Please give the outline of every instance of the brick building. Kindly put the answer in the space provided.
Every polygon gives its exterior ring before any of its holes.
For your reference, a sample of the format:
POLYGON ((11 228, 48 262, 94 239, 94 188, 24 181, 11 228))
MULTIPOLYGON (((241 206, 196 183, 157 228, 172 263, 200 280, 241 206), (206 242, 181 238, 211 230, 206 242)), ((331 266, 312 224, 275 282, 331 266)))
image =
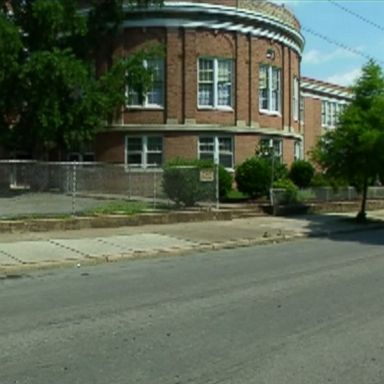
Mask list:
POLYGON ((301 91, 301 118, 303 129, 303 143, 305 157, 309 157, 309 153, 316 143, 319 137, 327 130, 336 128, 339 114, 352 99, 352 93, 348 88, 325 82, 305 77, 301 77, 300 87, 301 91))
POLYGON ((259 145, 273 147, 275 152, 285 162, 289 163, 303 154, 304 132, 300 114, 300 63, 304 42, 299 23, 293 14, 283 7, 265 1, 233 0, 210 0, 209 3, 195 1, 185 2, 166 1, 161 8, 143 11, 128 9, 123 34, 117 49, 118 54, 126 56, 150 43, 161 43, 165 48, 165 56, 143 62, 154 70, 155 78, 152 88, 141 102, 131 89, 130 100, 115 123, 98 136, 96 143, 96 160, 123 163, 143 167, 158 165, 176 157, 210 159, 218 158, 223 165, 232 168, 254 154, 259 145))

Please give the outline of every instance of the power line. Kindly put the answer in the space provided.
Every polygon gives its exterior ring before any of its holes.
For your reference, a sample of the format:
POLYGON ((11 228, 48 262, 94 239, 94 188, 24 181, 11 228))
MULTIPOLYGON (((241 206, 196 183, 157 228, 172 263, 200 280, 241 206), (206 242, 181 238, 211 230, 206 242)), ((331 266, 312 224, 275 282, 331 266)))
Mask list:
POLYGON ((373 60, 378 63, 384 64, 384 61, 376 58, 361 51, 357 49, 350 47, 347 45, 331 38, 312 29, 304 26, 302 24, 301 28, 302 30, 307 32, 317 37, 322 39, 330 44, 337 46, 345 50, 362 57, 369 60, 373 60))
POLYGON ((350 9, 341 4, 334 0, 328 0, 328 2, 329 2, 340 9, 347 13, 364 22, 378 29, 383 32, 384 32, 384 26, 381 25, 368 19, 363 16, 362 16, 350 9))

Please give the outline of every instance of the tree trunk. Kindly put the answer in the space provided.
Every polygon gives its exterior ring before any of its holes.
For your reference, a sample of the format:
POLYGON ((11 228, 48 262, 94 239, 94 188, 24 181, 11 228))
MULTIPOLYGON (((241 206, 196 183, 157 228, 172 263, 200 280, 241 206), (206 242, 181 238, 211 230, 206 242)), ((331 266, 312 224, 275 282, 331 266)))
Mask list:
POLYGON ((361 222, 367 221, 366 220, 366 205, 367 197, 368 183, 368 179, 366 176, 364 179, 363 185, 362 198, 361 203, 361 207, 359 212, 357 216, 357 220, 361 222))

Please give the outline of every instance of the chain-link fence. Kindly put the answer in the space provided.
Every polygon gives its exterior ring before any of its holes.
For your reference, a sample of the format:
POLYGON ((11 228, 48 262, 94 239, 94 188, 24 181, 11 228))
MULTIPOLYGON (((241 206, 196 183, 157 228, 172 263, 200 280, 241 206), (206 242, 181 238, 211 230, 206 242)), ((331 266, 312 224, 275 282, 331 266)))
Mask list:
MULTIPOLYGON (((118 200, 146 203, 147 209, 156 209, 165 205, 169 207, 177 202, 172 196, 172 189, 177 193, 180 188, 180 179, 168 180, 168 184, 164 183, 164 169, 155 168, 141 169, 118 164, 65 162, 39 162, 35 161, 3 160, 0 164, 0 217, 5 218, 29 216, 70 215, 89 213, 118 200), (165 194, 165 185, 169 190, 165 194)), ((200 186, 206 193, 199 196, 195 203, 214 204, 216 195, 216 182, 215 177, 208 177, 192 167, 187 173, 191 184, 200 186)), ((192 186, 184 186, 184 190, 194 191, 192 186)))

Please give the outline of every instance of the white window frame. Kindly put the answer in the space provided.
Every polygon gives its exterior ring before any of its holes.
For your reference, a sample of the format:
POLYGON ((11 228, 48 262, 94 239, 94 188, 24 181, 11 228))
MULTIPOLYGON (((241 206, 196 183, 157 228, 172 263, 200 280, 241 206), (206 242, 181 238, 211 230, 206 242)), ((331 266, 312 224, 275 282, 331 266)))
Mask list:
POLYGON ((293 88, 292 101, 293 115, 294 121, 298 121, 299 119, 300 97, 299 90, 299 81, 297 77, 294 77, 293 82, 293 88))
POLYGON ((259 110, 261 113, 275 115, 281 115, 281 68, 267 64, 261 64, 259 67, 259 110), (266 87, 261 88, 261 73, 266 70, 266 87), (267 100, 267 108, 263 107, 262 99, 266 99, 262 95, 262 92, 266 90, 267 91, 266 100, 267 100), (277 90, 274 90, 274 76, 277 75, 277 90), (277 93, 276 101, 274 96, 274 92, 278 92, 277 93), (276 102, 276 106, 272 105, 276 102))
POLYGON ((125 135, 125 149, 124 160, 126 168, 158 168, 162 166, 163 162, 164 138, 160 135, 125 135), (148 149, 148 144, 149 138, 157 138, 161 139, 161 150, 152 150, 148 149), (141 138, 141 150, 129 151, 128 148, 128 144, 130 139, 136 139, 141 138), (159 164, 153 164, 148 163, 148 154, 161 154, 161 160, 159 164), (141 158, 141 163, 129 163, 128 158, 129 154, 140 154, 141 158))
POLYGON ((336 128, 338 123, 340 114, 343 110, 346 105, 347 104, 334 99, 323 99, 321 102, 321 123, 323 128, 331 129, 336 128))
POLYGON ((212 109, 228 111, 233 111, 233 104, 234 82, 234 64, 233 59, 220 58, 204 57, 199 57, 197 61, 197 103, 198 109, 212 109), (229 105, 223 105, 219 104, 219 67, 220 63, 224 63, 230 66, 230 82, 229 105), (213 92, 211 104, 200 104, 200 84, 212 84, 212 92, 213 92), (202 71, 200 63, 203 60, 212 62, 213 80, 204 82, 200 80, 200 72, 202 71))
POLYGON ((302 160, 303 158, 303 144, 301 140, 295 140, 294 145, 294 160, 302 160))
POLYGON ((282 138, 272 137, 264 137, 259 140, 259 145, 262 149, 267 147, 269 152, 271 147, 272 149, 273 147, 273 154, 276 160, 277 158, 280 163, 284 162, 283 161, 283 140, 282 138))
POLYGON ((201 157, 202 154, 207 154, 212 155, 212 159, 214 163, 218 163, 228 169, 233 169, 234 165, 234 137, 231 135, 210 135, 200 135, 198 142, 198 158, 204 160, 201 157), (212 151, 206 151, 201 149, 202 143, 199 141, 202 139, 211 139, 213 144, 212 151), (223 139, 231 139, 231 148, 229 151, 220 149, 220 141, 223 139), (230 167, 227 166, 220 161, 220 155, 231 156, 231 163, 230 167))
POLYGON ((144 96, 142 104, 136 103, 131 103, 129 100, 131 93, 135 98, 138 92, 129 89, 129 85, 126 86, 126 107, 130 109, 164 109, 165 100, 165 64, 163 58, 155 58, 151 59, 143 59, 143 67, 147 69, 149 67, 154 66, 150 63, 155 63, 159 64, 160 72, 160 80, 154 80, 154 83, 158 83, 160 86, 160 93, 161 103, 150 103, 149 100, 148 94, 153 91, 155 87, 152 85, 148 92, 144 96))

